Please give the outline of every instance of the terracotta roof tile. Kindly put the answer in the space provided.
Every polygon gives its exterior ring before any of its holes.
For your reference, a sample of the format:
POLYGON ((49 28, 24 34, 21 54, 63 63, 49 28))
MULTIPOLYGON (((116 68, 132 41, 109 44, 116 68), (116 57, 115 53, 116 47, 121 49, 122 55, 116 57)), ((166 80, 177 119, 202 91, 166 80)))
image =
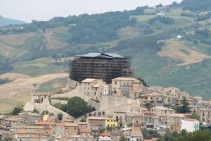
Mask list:
POLYGON ((25 129, 20 129, 16 131, 16 134, 26 134, 27 133, 25 129))
POLYGON ((131 131, 131 136, 134 137, 139 137, 143 136, 141 131, 131 131))
POLYGON ((85 128, 80 128, 79 131, 80 129, 80 133, 91 133, 91 129, 85 128))
POLYGON ((105 136, 110 137, 112 135, 109 133, 100 133, 99 136, 105 136))
POLYGON ((53 125, 55 123, 51 122, 47 122, 39 121, 41 122, 36 122, 33 124, 38 125, 53 125))

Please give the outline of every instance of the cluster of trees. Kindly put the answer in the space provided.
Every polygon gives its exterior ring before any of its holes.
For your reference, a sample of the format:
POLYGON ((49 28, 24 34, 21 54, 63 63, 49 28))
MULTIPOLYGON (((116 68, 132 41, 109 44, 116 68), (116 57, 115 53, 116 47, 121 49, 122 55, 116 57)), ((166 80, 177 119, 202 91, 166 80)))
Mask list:
POLYGON ((196 131, 192 133, 187 133, 186 130, 182 130, 181 133, 173 132, 165 132, 167 133, 163 136, 157 139, 159 140, 156 141, 211 141, 211 131, 209 130, 202 130, 196 131))
POLYGON ((0 57, 0 74, 7 72, 13 69, 9 60, 1 56, 0 57))
MULTIPOLYGON (((44 31, 48 28, 53 28, 63 26, 69 26, 71 27, 79 24, 79 27, 83 25, 80 24, 84 24, 83 22, 88 19, 88 20, 85 24, 85 25, 88 24, 86 27, 89 28, 89 27, 94 28, 94 32, 95 30, 95 28, 89 24, 97 23, 102 27, 95 27, 98 28, 105 28, 105 26, 112 26, 112 28, 107 28, 108 30, 108 32, 112 32, 109 30, 113 30, 113 26, 118 25, 119 23, 124 25, 125 24, 129 24, 124 22, 136 22, 134 21, 136 20, 132 19, 130 21, 129 16, 134 15, 140 15, 144 14, 144 9, 148 7, 147 6, 143 7, 138 7, 134 10, 125 11, 121 12, 110 12, 103 14, 98 14, 92 15, 84 14, 77 16, 59 17, 55 17, 51 19, 48 21, 43 21, 31 20, 33 21, 29 24, 10 25, 10 26, 4 29, 0 29, 0 34, 9 34, 13 33, 17 34, 22 33, 34 32, 40 29, 44 31), (125 21, 125 17, 128 20, 126 21, 125 21), (104 17, 100 18, 98 18, 102 16, 104 17)), ((87 30, 87 31, 83 31, 84 33, 82 34, 87 34, 87 32, 92 32, 92 30, 90 31, 89 29, 84 28, 82 28, 87 30)), ((104 32, 105 36, 109 36, 109 33, 105 33, 104 32)), ((75 40, 76 37, 72 38, 75 40)), ((91 35, 93 34, 91 33, 90 33, 91 35)))
POLYGON ((211 16, 211 12, 206 13, 208 14, 198 16, 196 20, 197 21, 203 21, 209 19, 211 16))
POLYGON ((161 40, 164 40, 169 38, 170 36, 171 35, 167 32, 163 33, 149 36, 145 36, 133 38, 131 39, 127 39, 120 41, 116 47, 111 49, 117 50, 128 49, 130 49, 132 51, 136 51, 140 50, 139 51, 143 49, 148 49, 154 52, 160 51, 162 45, 164 45, 160 42, 157 41, 161 40))
POLYGON ((150 139, 155 138, 159 138, 162 136, 157 132, 159 131, 153 130, 148 130, 144 128, 143 130, 142 128, 142 132, 144 139, 150 139))
POLYGON ((183 12, 182 11, 181 16, 188 17, 196 17, 193 13, 189 13, 183 12))
MULTIPOLYGON (((191 111, 190 112, 190 107, 188 106, 189 104, 186 99, 184 96, 181 104, 181 106, 180 106, 175 109, 177 113, 190 113, 191 111)), ((201 120, 200 119, 200 115, 199 115, 196 113, 192 113, 190 117, 193 119, 201 120)))
POLYGON ((89 104, 82 99, 82 98, 75 96, 76 97, 71 97, 73 98, 69 99, 67 104, 61 104, 53 105, 56 107, 60 109, 65 112, 66 112, 70 115, 76 118, 88 113, 96 110, 95 108, 90 106, 91 105, 87 105, 89 104))
POLYGON ((7 79, 0 79, 0 85, 3 84, 8 83, 10 81, 7 79))
POLYGON ((201 0, 203 1, 197 0, 183 0, 181 3, 181 4, 183 8, 183 9, 188 10, 195 11, 199 11, 210 10, 211 8, 211 1, 209 0, 201 0))
MULTIPOLYGON (((197 28, 194 32, 194 35, 187 35, 186 38, 187 40, 192 41, 193 41, 194 44, 198 44, 199 42, 202 43, 206 44, 211 45, 211 41, 210 36, 211 35, 210 30, 206 28, 202 29, 197 28)), ((209 53, 210 53, 209 49, 208 52, 209 53)))
POLYGON ((77 21, 76 25, 71 28, 70 31, 72 35, 71 39, 70 37, 69 43, 86 43, 91 44, 89 43, 104 42, 118 39, 117 30, 127 26, 136 24, 136 20, 135 18, 131 18, 128 16, 130 15, 125 12, 106 12, 108 13, 100 14, 96 14, 92 15, 84 14, 79 16, 79 20, 77 21))
POLYGON ((194 35, 196 38, 201 40, 202 39, 206 39, 210 37, 210 33, 209 29, 205 28, 203 29, 196 29, 194 33, 194 35))
POLYGON ((174 22, 175 22, 173 18, 161 16, 157 16, 157 17, 152 18, 148 20, 148 24, 152 24, 151 25, 155 23, 156 21, 164 24, 174 24, 174 22))

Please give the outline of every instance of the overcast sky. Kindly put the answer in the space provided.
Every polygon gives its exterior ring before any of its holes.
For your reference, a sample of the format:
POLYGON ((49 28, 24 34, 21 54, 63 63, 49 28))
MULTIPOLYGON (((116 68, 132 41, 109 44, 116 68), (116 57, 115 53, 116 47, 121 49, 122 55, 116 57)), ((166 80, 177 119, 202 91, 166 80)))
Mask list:
POLYGON ((180 0, 0 0, 0 15, 7 18, 11 18, 25 21, 30 22, 33 20, 43 20, 45 21, 57 16, 60 16, 65 17, 69 15, 77 15, 85 13, 91 14, 96 13, 101 13, 109 11, 120 11, 125 10, 134 9, 137 7, 148 5, 151 6, 157 5, 161 3, 165 5, 170 4, 175 1, 180 2, 182 1, 180 0))

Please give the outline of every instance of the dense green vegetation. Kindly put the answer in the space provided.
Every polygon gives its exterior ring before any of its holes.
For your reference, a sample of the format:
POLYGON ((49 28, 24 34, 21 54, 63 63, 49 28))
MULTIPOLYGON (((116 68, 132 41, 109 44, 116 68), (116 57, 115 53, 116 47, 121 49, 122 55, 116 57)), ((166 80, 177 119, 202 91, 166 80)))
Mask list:
POLYGON ((85 14, 79 16, 79 19, 75 26, 73 26, 70 30, 71 34, 72 32, 72 37, 71 37, 69 42, 72 43, 89 43, 104 42, 118 39, 117 32, 118 29, 123 28, 127 26, 132 26, 136 23, 136 19, 134 18, 129 19, 129 14, 128 14, 125 12, 107 12, 109 13, 90 15, 85 14))
POLYGON ((23 106, 21 105, 22 106, 19 105, 15 107, 10 114, 13 115, 18 115, 22 110, 23 112, 23 106))
POLYGON ((156 21, 164 24, 174 24, 174 19, 172 18, 160 16, 156 16, 158 17, 155 17, 151 19, 148 20, 149 25, 150 24, 154 24, 156 21))
POLYGON ((87 105, 89 104, 82 99, 82 98, 75 96, 68 100, 68 104, 59 104, 53 105, 56 107, 64 111, 65 112, 69 113, 70 115, 76 118, 81 116, 85 114, 90 112, 95 111, 95 108, 90 106, 91 105, 87 105))
POLYGON ((0 55, 0 74, 7 72, 13 69, 9 61, 9 60, 4 57, 0 55))
POLYGON ((25 24, 26 22, 12 19, 6 18, 5 18, 0 15, 0 27, 11 25, 15 26, 25 24))
POLYGON ((63 118, 63 114, 61 113, 60 112, 57 116, 57 117, 60 122, 63 118))
POLYGON ((190 113, 190 109, 188 105, 190 104, 188 103, 186 98, 184 96, 181 104, 182 106, 176 108, 176 112, 179 113, 190 113))
POLYGON ((201 11, 210 10, 211 8, 211 4, 210 0, 201 0, 203 1, 195 0, 183 0, 182 3, 181 3, 184 8, 185 9, 193 11, 201 11))
POLYGON ((143 130, 142 128, 142 132, 144 139, 147 139, 158 138, 162 136, 157 132, 159 131, 153 130, 148 130, 144 128, 143 130))
POLYGON ((200 130, 192 133, 188 133, 184 130, 182 130, 182 132, 178 134, 179 133, 173 132, 166 132, 164 136, 160 137, 157 141, 211 141, 211 131, 209 130, 200 130))

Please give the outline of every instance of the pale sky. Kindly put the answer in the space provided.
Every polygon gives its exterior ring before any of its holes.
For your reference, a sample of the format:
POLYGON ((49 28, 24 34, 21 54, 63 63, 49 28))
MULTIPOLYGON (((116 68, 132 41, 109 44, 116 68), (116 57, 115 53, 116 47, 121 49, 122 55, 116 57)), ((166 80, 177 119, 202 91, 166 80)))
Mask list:
POLYGON ((71 15, 77 15, 85 13, 92 14, 97 13, 101 13, 111 11, 120 11, 134 9, 137 7, 139 7, 147 5, 152 6, 157 5, 161 2, 164 6, 170 4, 175 1, 179 2, 183 1, 181 0, 0 0, 0 15, 4 17, 9 18, 26 21, 27 22, 31 22, 32 20, 36 20, 40 21, 43 20, 45 21, 57 16, 65 17, 71 15))

